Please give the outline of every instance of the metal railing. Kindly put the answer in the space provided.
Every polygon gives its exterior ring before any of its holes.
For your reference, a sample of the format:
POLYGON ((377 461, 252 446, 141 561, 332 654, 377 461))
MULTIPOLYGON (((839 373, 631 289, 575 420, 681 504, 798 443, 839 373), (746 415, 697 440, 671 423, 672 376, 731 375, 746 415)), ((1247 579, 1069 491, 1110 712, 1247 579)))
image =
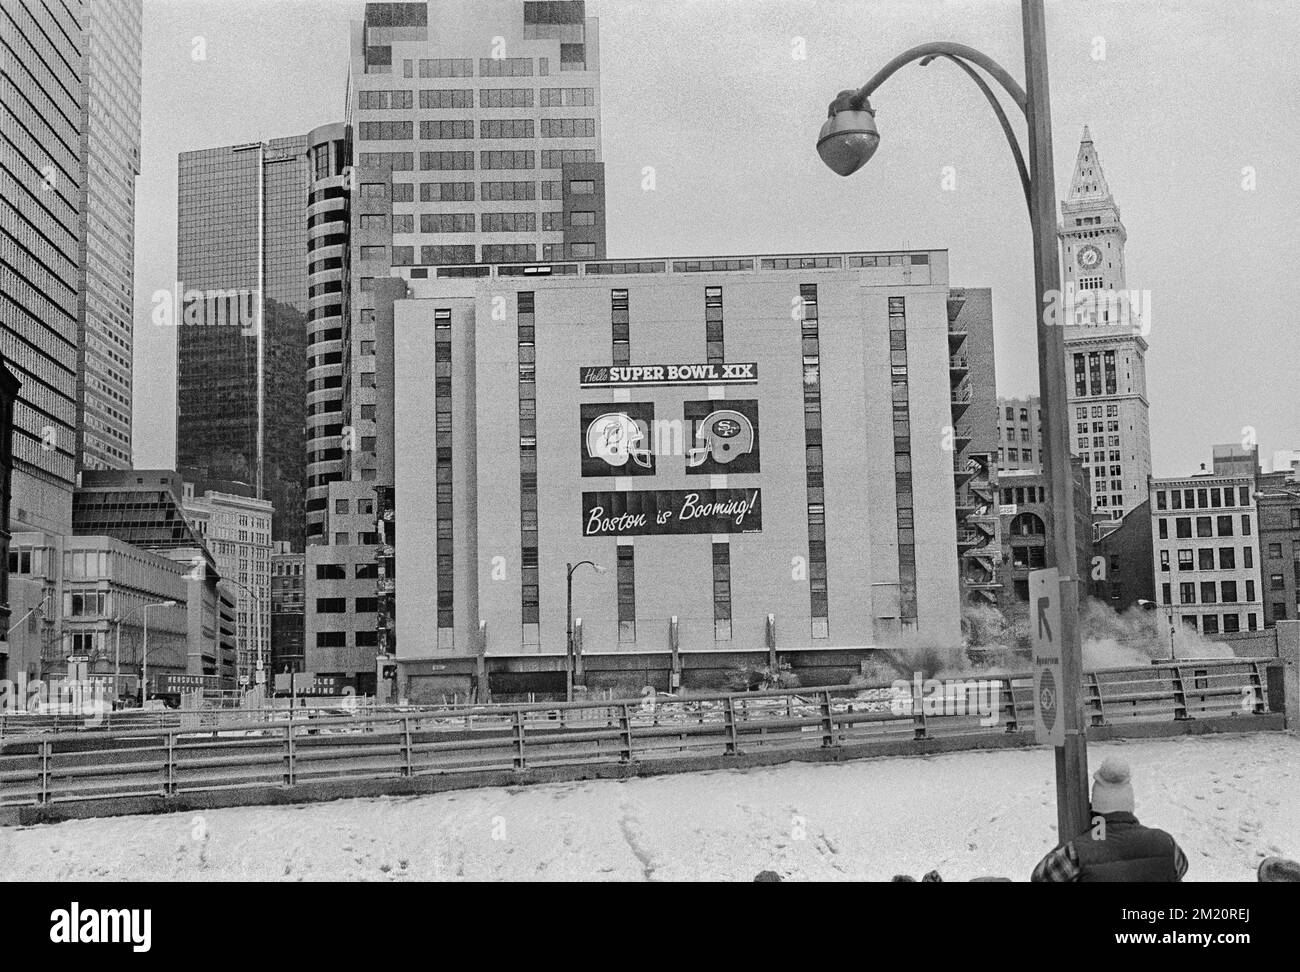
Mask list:
MULTIPOLYGON (((0 806, 36 806, 118 798, 168 797, 207 792, 293 787, 320 782, 404 780, 422 776, 485 773, 511 774, 557 766, 585 766, 851 747, 875 743, 967 738, 976 746, 980 737, 1033 732, 1033 683, 1030 675, 974 676, 962 687, 931 697, 882 685, 582 702, 383 711, 370 714, 244 722, 210 730, 169 725, 77 733, 47 733, 8 738, 0 743, 0 806)), ((1183 663, 1093 671, 1084 676, 1085 723, 1094 727, 1139 722, 1179 722, 1211 717, 1240 718, 1242 730, 1267 711, 1263 661, 1239 660, 1183 663)))

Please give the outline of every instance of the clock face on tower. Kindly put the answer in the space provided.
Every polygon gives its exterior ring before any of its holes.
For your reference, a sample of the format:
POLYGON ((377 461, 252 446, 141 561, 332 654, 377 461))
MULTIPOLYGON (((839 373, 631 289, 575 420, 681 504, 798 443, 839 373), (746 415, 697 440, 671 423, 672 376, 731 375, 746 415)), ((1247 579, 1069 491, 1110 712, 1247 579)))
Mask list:
POLYGON ((1093 271, 1098 269, 1102 261, 1102 252, 1094 245, 1089 244, 1080 248, 1077 255, 1077 260, 1079 268, 1084 271, 1093 271))

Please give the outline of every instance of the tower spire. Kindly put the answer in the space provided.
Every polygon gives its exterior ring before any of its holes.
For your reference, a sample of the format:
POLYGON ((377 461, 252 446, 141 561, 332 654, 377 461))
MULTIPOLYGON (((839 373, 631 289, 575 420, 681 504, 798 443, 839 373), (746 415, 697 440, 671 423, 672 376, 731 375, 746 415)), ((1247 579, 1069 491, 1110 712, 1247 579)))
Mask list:
POLYGON ((1089 127, 1085 124, 1082 135, 1068 197, 1068 202, 1109 201, 1110 193, 1090 132, 1089 127))

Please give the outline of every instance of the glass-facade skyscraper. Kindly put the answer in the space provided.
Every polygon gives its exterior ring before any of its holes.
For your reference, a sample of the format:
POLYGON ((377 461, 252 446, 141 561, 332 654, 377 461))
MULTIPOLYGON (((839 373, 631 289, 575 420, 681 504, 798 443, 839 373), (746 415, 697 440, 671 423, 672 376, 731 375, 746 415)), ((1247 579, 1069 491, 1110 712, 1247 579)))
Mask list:
POLYGON ((307 300, 307 222, 304 217, 309 181, 305 135, 183 153, 179 158, 178 279, 183 310, 178 323, 177 466, 199 491, 215 487, 230 491, 241 482, 248 493, 274 503, 273 537, 300 549, 303 543, 304 433, 307 300))
POLYGON ((71 532, 71 492, 75 481, 77 399, 79 250, 82 165, 81 135, 85 42, 82 25, 86 10, 81 0, 26 0, 0 5, 0 123, 0 352, 21 386, 14 410, 12 501, 12 528, 71 532))
POLYGON ((140 172, 142 0, 96 0, 84 7, 84 69, 81 133, 81 234, 78 324, 76 457, 77 469, 124 469, 132 465, 132 432, 135 178, 140 172))

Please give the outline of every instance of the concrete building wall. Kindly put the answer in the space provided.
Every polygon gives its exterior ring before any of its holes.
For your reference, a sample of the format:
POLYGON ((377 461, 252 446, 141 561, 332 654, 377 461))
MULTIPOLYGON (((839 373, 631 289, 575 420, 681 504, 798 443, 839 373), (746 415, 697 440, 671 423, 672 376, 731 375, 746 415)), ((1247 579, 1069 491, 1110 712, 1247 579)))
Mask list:
POLYGON ((1259 543, 1264 604, 1264 624, 1270 626, 1281 620, 1293 620, 1300 617, 1300 481, 1300 477, 1286 472, 1263 474, 1259 477, 1257 503, 1260 520, 1259 543))
POLYGON ((1029 396, 1025 398, 999 398, 997 403, 1000 434, 998 453, 999 470, 1021 470, 1037 473, 1042 473, 1042 425, 1040 400, 1038 396, 1029 396), (1025 449, 1030 451, 1027 459, 1025 449))
POLYGON ((1089 573, 1089 594, 1121 612, 1136 604, 1139 598, 1156 602, 1159 592, 1153 585, 1152 538, 1152 522, 1149 500, 1126 513, 1118 527, 1097 541, 1095 555, 1102 559, 1102 577, 1096 577, 1096 570, 1089 573))
POLYGON ((574 615, 582 620, 582 654, 668 652, 673 617, 681 651, 765 650, 768 614, 775 615, 778 645, 784 649, 865 648, 900 633, 898 526, 890 393, 889 298, 905 300, 911 464, 918 615, 914 628, 941 641, 960 639, 952 454, 943 439, 951 425, 946 254, 935 251, 850 270, 846 254, 835 269, 787 258, 751 272, 708 272, 710 261, 659 261, 663 273, 627 273, 627 265, 587 264, 584 272, 559 277, 411 280, 414 298, 394 304, 394 407, 399 617, 398 660, 406 665, 475 655, 479 619, 487 622, 487 656, 564 654, 566 564, 593 559, 610 572, 574 574, 574 615), (628 403, 651 405, 656 421, 682 419, 686 401, 758 401, 760 459, 758 472, 691 475, 681 454, 656 456, 654 475, 582 475, 582 403, 614 411, 628 403), (688 535, 584 536, 583 492, 759 488, 762 496, 762 532, 688 535), (610 366, 612 291, 628 291, 630 360, 636 365, 706 361, 706 287, 722 288, 725 363, 756 362, 755 384, 579 388, 580 366, 610 366), (808 468, 805 463, 804 385, 807 378, 797 313, 802 286, 815 284, 819 332, 828 624, 823 638, 810 615, 808 468), (535 335, 538 573, 540 624, 534 632, 524 621, 522 601, 519 368, 519 294, 534 295, 535 335), (437 564, 436 392, 432 354, 437 311, 448 313, 451 367, 451 570, 437 564), (730 555, 731 638, 715 637, 713 543, 727 543, 730 555), (618 624, 617 564, 619 547, 632 547, 635 578, 635 636, 618 624), (450 584, 455 621, 448 633, 439 632, 436 594, 450 584))

